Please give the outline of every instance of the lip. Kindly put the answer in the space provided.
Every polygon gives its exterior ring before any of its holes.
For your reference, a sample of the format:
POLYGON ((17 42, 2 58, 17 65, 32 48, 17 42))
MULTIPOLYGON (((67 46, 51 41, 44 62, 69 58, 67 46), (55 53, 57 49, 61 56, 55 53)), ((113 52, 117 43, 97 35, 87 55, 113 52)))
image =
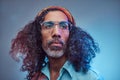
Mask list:
POLYGON ((63 47, 62 46, 62 44, 58 42, 54 42, 50 45, 53 46, 63 47))

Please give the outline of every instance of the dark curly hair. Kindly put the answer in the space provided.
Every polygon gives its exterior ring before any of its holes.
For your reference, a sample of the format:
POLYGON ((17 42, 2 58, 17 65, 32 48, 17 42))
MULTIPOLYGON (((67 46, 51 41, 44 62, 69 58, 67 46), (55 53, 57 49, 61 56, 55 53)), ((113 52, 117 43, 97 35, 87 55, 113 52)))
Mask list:
POLYGON ((95 52, 99 50, 98 46, 94 41, 92 37, 85 31, 80 28, 81 27, 76 27, 75 24, 74 20, 69 11, 64 8, 56 6, 52 6, 44 9, 40 12, 38 14, 35 18, 35 20, 26 25, 21 31, 19 31, 15 39, 12 40, 12 44, 10 52, 11 56, 16 60, 18 60, 17 56, 20 54, 24 56, 23 60, 23 64, 21 68, 22 71, 26 71, 28 72, 27 79, 30 80, 31 80, 34 74, 41 71, 41 69, 45 66, 42 64, 46 64, 45 60, 46 54, 42 48, 41 43, 42 45, 41 33, 41 29, 40 22, 43 22, 44 20, 45 15, 50 11, 57 11, 55 10, 61 11, 66 14, 67 18, 68 16, 68 21, 72 23, 74 25, 69 27, 71 27, 70 34, 67 45, 66 53, 68 53, 66 55, 68 59, 74 67, 75 71, 79 71, 82 70, 83 72, 87 72, 90 67, 90 63, 92 59, 96 56, 95 52))

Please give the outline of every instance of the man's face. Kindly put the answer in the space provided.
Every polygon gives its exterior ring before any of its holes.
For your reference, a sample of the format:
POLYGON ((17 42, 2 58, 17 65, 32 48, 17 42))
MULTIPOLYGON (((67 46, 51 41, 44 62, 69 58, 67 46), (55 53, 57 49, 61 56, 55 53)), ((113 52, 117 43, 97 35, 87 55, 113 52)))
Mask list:
POLYGON ((42 31, 41 29, 42 39, 42 46, 44 50, 47 54, 49 57, 58 58, 64 55, 65 49, 66 49, 66 45, 69 35, 69 30, 67 24, 68 26, 68 19, 67 17, 63 12, 59 11, 50 11, 52 12, 48 12, 48 13, 45 17, 44 21, 41 25, 42 31))

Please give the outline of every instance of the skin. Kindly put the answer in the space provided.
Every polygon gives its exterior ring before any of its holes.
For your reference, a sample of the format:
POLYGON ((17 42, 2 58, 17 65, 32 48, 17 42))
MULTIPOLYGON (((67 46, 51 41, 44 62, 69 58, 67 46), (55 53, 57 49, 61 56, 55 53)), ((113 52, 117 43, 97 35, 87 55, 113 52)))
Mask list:
MULTIPOLYGON (((66 59, 65 54, 64 52, 66 48, 66 44, 69 37, 69 30, 63 30, 59 28, 59 25, 55 25, 52 29, 46 30, 42 29, 41 31, 42 37, 42 46, 44 50, 48 56, 49 62, 50 78, 50 80, 56 80, 58 78, 59 74, 59 72, 64 63, 65 63, 66 59), (52 40, 54 40, 52 44, 48 45, 48 43, 52 40), (58 41, 62 41, 64 43, 63 45, 58 41), (56 39, 58 40, 55 40, 56 39)), ((68 21, 68 18, 67 17, 63 12, 59 11, 50 11, 45 17, 44 21, 57 21, 59 22, 64 21, 68 21)))

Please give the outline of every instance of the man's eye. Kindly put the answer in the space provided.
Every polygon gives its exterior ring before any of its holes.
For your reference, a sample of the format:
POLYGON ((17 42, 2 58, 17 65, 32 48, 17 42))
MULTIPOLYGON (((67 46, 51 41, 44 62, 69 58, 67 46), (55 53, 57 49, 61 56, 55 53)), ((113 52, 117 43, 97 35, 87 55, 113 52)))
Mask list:
POLYGON ((55 23, 49 22, 45 22, 43 25, 43 27, 48 28, 52 28, 54 24, 55 23))
POLYGON ((67 22, 61 22, 60 25, 60 27, 64 29, 68 29, 68 25, 69 26, 67 22))

